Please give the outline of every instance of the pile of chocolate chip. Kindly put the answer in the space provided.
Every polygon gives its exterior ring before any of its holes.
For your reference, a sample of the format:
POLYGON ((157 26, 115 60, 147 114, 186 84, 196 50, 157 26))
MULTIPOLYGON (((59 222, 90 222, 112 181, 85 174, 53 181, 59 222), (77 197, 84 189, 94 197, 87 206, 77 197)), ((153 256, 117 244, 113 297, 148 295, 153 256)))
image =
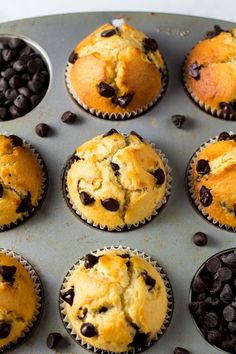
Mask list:
POLYGON ((37 53, 20 38, 11 38, 8 40, 1 40, 0 45, 0 121, 8 120, 20 117, 32 110, 42 99, 46 92, 49 82, 49 74, 47 68, 40 55, 37 53))
POLYGON ((192 293, 190 306, 190 310, 198 326, 208 342, 230 353, 236 353, 236 251, 225 251, 220 255, 209 258, 199 273, 194 277, 192 284, 192 293))

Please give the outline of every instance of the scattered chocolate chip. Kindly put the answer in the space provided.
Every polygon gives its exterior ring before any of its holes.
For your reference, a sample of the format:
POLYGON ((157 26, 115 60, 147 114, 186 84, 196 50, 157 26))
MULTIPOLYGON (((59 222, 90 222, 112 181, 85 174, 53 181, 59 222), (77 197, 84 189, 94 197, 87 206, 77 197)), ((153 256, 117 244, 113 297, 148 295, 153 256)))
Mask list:
POLYGON ((48 126, 46 123, 38 123, 40 124, 36 125, 35 130, 36 134, 41 137, 47 137, 48 134, 50 130, 49 124, 48 126))
POLYGON ((67 168, 69 169, 73 163, 81 159, 76 155, 72 155, 67 161, 67 168))
POLYGON ((0 339, 3 339, 9 336, 11 329, 11 325, 9 323, 2 321, 0 321, 0 339))
POLYGON ((116 34, 116 30, 114 29, 106 29, 108 30, 103 30, 105 31, 101 32, 101 37, 110 37, 116 34))
POLYGON ((86 269, 91 268, 96 264, 98 263, 99 259, 99 257, 92 254, 87 254, 85 257, 84 261, 84 265, 86 269))
POLYGON ((220 298, 222 302, 228 304, 233 300, 234 296, 234 294, 229 284, 225 284, 220 294, 220 298))
POLYGON ((89 193, 83 192, 81 192, 79 193, 80 199, 83 205, 89 205, 93 203, 94 203, 95 199, 88 194, 89 193))
POLYGON ((103 139, 105 137, 111 136, 109 135, 117 134, 115 133, 119 134, 118 131, 112 128, 113 129, 111 129, 106 133, 103 135, 103 139))
POLYGON ((15 135, 9 135, 9 137, 11 140, 14 147, 18 147, 23 145, 23 140, 19 137, 15 135))
POLYGON ((200 73, 201 65, 200 65, 196 62, 192 63, 189 67, 189 70, 188 71, 190 76, 196 80, 199 80, 200 78, 200 73))
POLYGON ((150 288, 147 290, 151 291, 154 287, 156 283, 156 280, 151 277, 147 272, 148 271, 145 271, 141 273, 141 275, 143 278, 145 282, 145 284, 150 288))
POLYGON ((203 159, 199 159, 201 160, 198 160, 196 168, 198 174, 205 175, 203 174, 208 174, 210 171, 210 167, 208 161, 203 159))
POLYGON ((104 306, 99 309, 99 314, 102 313, 104 313, 108 311, 108 308, 104 306))
POLYGON ((190 352, 186 349, 182 347, 176 347, 174 350, 173 354, 190 354, 190 352))
POLYGON ((194 244, 201 247, 201 246, 205 246, 206 245, 208 241, 207 239, 207 235, 205 233, 201 232, 196 232, 193 236, 193 240, 194 244))
POLYGON ((210 191, 207 187, 203 186, 202 186, 200 190, 200 200, 201 204, 205 207, 207 207, 212 203, 212 199, 213 201, 212 195, 210 191))
POLYGON ((213 312, 210 312, 206 314, 204 318, 204 323, 207 327, 208 328, 213 328, 217 327, 219 320, 219 318, 217 314, 213 312))
POLYGON ((133 338, 133 341, 128 345, 134 347, 138 349, 141 349, 145 347, 147 343, 148 335, 139 331, 139 329, 137 329, 135 334, 133 338))
POLYGON ((115 99, 113 103, 116 103, 114 104, 118 105, 123 108, 126 108, 132 100, 133 99, 134 93, 128 93, 122 96, 120 96, 116 98, 115 99))
POLYGON ((72 64, 76 63, 75 62, 78 58, 78 54, 76 53, 74 52, 76 51, 72 51, 68 59, 68 61, 72 64))
POLYGON ((86 337, 93 337, 99 334, 98 333, 98 332, 94 325, 92 323, 86 322, 88 323, 83 323, 80 329, 81 334, 86 337))
POLYGON ((4 189, 2 184, 0 182, 0 198, 2 198, 3 197, 4 189))
POLYGON ((139 138, 140 141, 143 142, 143 138, 136 132, 135 131, 131 131, 130 134, 130 135, 134 135, 139 138))
POLYGON ((218 35, 222 32, 224 32, 224 31, 220 26, 216 25, 214 26, 214 30, 210 31, 207 32, 205 36, 205 38, 210 39, 218 35))
POLYGON ((158 185, 162 185, 164 183, 165 179, 165 175, 164 171, 160 168, 158 168, 153 174, 153 175, 156 179, 156 184, 158 185))
POLYGON ((57 346, 61 340, 62 339, 62 335, 60 333, 56 332, 53 332, 49 334, 47 338, 47 346, 49 349, 53 349, 57 347, 57 346))
POLYGON ((220 259, 216 257, 213 257, 209 259, 206 264, 206 268, 207 268, 209 272, 214 273, 216 273, 219 269, 221 267, 221 263, 220 259))
POLYGON ((16 272, 16 267, 14 266, 9 266, 4 265, 0 266, 0 273, 5 281, 12 281, 14 276, 16 272))
POLYGON ((143 41, 143 46, 146 51, 156 51, 158 49, 158 45, 155 39, 151 38, 144 38, 143 41))
POLYGON ((198 293, 205 292, 203 291, 207 290, 207 286, 200 276, 199 275, 195 277, 193 281, 192 286, 194 292, 198 293))
POLYGON ((73 113, 69 111, 67 111, 63 113, 61 117, 61 121, 64 123, 71 123, 75 121, 76 117, 77 116, 73 113))
POLYGON ((111 166, 114 172, 115 172, 115 176, 119 175, 119 172, 118 172, 120 168, 118 164, 111 162, 111 166))
POLYGON ((100 82, 98 86, 98 90, 100 95, 104 97, 111 97, 115 96, 115 89, 111 86, 107 84, 104 82, 100 82))
POLYGON ((172 121, 177 128, 182 128, 183 124, 184 124, 186 117, 184 115, 176 114, 177 115, 172 115, 171 118, 172 121))
POLYGON ((29 191, 26 196, 22 199, 19 205, 16 210, 17 213, 21 213, 28 212, 33 208, 31 201, 31 194, 29 191))
POLYGON ((222 336, 219 330, 218 330, 213 329, 209 331, 207 335, 207 339, 209 342, 210 343, 214 345, 219 345, 221 341, 222 336))
POLYGON ((229 114, 229 115, 234 113, 235 111, 231 103, 232 102, 220 102, 220 104, 219 105, 223 113, 228 114, 229 114))
POLYGON ((18 49, 24 46, 25 44, 25 43, 22 39, 18 38, 10 38, 10 40, 8 42, 9 47, 12 49, 18 49))
POLYGON ((116 200, 112 198, 108 198, 104 200, 101 200, 101 203, 104 208, 110 211, 114 212, 118 210, 119 208, 119 202, 116 200))
POLYGON ((232 278, 232 271, 227 267, 223 267, 219 269, 217 273, 218 277, 222 282, 226 282, 232 278))
POLYGON ((61 295, 61 298, 71 306, 72 306, 75 293, 74 295, 74 289, 72 288, 70 289, 61 295))

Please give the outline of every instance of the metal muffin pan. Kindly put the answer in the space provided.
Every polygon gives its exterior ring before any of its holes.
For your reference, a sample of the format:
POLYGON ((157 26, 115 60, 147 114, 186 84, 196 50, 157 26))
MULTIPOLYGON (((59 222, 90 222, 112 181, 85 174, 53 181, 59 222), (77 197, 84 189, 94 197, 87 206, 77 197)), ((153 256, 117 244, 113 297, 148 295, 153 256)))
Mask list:
POLYGON ((12 34, 18 36, 24 36, 37 43, 47 54, 51 77, 50 86, 44 98, 36 108, 21 118, 0 123, 1 132, 19 135, 33 145, 43 157, 47 165, 49 174, 49 187, 47 196, 40 210, 26 223, 14 229, 1 233, 1 247, 11 249, 25 257, 32 263, 41 277, 45 291, 45 302, 44 311, 39 326, 29 340, 17 349, 19 353, 45 354, 51 352, 46 346, 46 338, 50 331, 60 331, 67 339, 56 350, 63 353, 86 353, 67 334, 61 321, 58 309, 58 298, 61 282, 72 264, 85 254, 97 248, 122 245, 143 251, 158 261, 165 270, 173 288, 175 304, 173 318, 169 328, 161 340, 146 352, 152 354, 171 354, 176 346, 182 346, 197 354, 219 354, 223 352, 210 346, 199 333, 191 318, 188 308, 188 297, 191 280, 199 266, 210 256, 226 248, 235 247, 235 234, 217 228, 200 217, 194 210, 188 198, 185 186, 185 170, 190 157, 201 144, 222 131, 234 131, 235 122, 226 121, 214 118, 200 110, 186 94, 181 76, 181 68, 186 55, 193 45, 217 24, 226 29, 234 27, 234 23, 194 17, 151 13, 113 12, 109 13, 87 13, 50 16, 10 22, 0 25, 0 34, 12 34), (61 186, 62 171, 66 160, 76 146, 93 137, 111 129, 113 127, 125 134, 133 130, 153 142, 166 154, 172 169, 172 191, 166 207, 163 212, 142 228, 120 233, 103 232, 87 226, 72 214, 64 201, 61 186), (121 17, 150 36, 156 38, 167 64, 169 76, 169 82, 166 94, 154 108, 138 118, 125 121, 108 121, 91 116, 76 104, 65 89, 64 74, 67 59, 72 50, 79 41, 102 24, 121 17), (192 234, 201 230, 209 235, 208 245, 202 248, 195 246, 192 242, 192 234), (43 121, 52 127, 51 137, 39 138, 34 131, 36 125, 43 121), (70 124, 63 124, 59 118, 65 110, 70 110, 78 115, 77 122, 70 124), (187 118, 182 129, 177 129, 170 120, 172 114, 184 114, 187 118))

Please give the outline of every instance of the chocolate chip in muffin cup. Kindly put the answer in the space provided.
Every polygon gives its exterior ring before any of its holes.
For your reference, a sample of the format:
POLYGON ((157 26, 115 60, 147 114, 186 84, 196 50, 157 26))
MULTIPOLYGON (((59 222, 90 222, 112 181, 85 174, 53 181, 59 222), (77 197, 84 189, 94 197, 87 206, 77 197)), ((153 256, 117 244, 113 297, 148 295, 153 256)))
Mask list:
MULTIPOLYGON (((195 192, 193 184, 194 165, 198 174, 198 182, 210 173, 210 168, 209 164, 207 160, 198 159, 199 154, 208 146, 218 141, 226 140, 225 141, 231 140, 235 142, 235 134, 232 132, 223 132, 218 135, 204 143, 197 149, 190 159, 187 166, 186 171, 186 186, 189 198, 196 211, 206 220, 215 226, 221 229, 232 232, 236 232, 236 228, 230 225, 221 222, 207 213, 205 209, 206 207, 210 206, 213 201, 212 191, 204 185, 201 188, 199 192, 199 199, 195 192), (197 159, 198 163, 196 164, 197 159)), ((231 208, 222 201, 221 206, 226 209, 232 214, 236 215, 234 212, 234 206, 231 208)))
MULTIPOLYGON (((124 354, 134 354, 143 352, 148 349, 159 341, 166 331, 171 322, 174 306, 174 301, 172 288, 168 278, 162 267, 158 263, 158 262, 143 252, 127 247, 118 246, 118 247, 110 246, 112 247, 105 247, 92 252, 88 255, 99 258, 101 256, 107 251, 113 251, 122 252, 121 257, 129 260, 132 256, 138 256, 146 261, 154 267, 164 281, 167 297, 167 310, 165 319, 160 329, 156 334, 155 338, 151 340, 148 340, 148 335, 146 335, 139 330, 138 326, 132 323, 132 325, 136 332, 134 336, 133 341, 130 346, 130 350, 121 353, 124 354)), ((93 353, 108 354, 113 354, 114 352, 97 348, 85 342, 74 330, 69 320, 66 310, 66 303, 63 299, 63 297, 66 292, 68 282, 74 271, 76 271, 80 265, 85 262, 87 255, 79 259, 71 268, 66 275, 61 285, 59 297, 59 310, 62 322, 70 336, 82 347, 93 353)), ((83 333, 85 337, 91 337, 99 335, 99 333, 92 323, 86 321, 87 311, 80 317, 83 321, 83 333)), ((150 276, 145 274, 145 280, 143 277, 143 280, 151 292, 150 286, 154 286, 154 281, 150 276)), ((110 310, 104 306, 100 308, 98 313, 102 315, 110 310)))
MULTIPOLYGON (((31 195, 29 190, 25 196, 22 196, 21 202, 17 208, 15 212, 19 213, 19 218, 17 220, 4 224, 0 225, 0 232, 6 231, 16 227, 20 225, 31 218, 34 214, 41 206, 45 198, 47 192, 48 186, 48 173, 46 165, 43 159, 39 153, 34 148, 34 147, 24 140, 19 137, 15 135, 5 133, 1 135, 3 135, 10 138, 12 141, 13 147, 17 147, 20 146, 24 148, 29 150, 36 159, 41 173, 42 181, 40 188, 38 199, 34 205, 31 202, 31 195)), ((0 183, 0 198, 4 198, 4 183, 0 183)))
MULTIPOLYGON (((18 261, 26 270, 30 276, 32 280, 34 286, 36 299, 36 306, 34 314, 32 318, 29 322, 27 328, 22 332, 20 337, 15 340, 10 342, 10 343, 0 347, 0 352, 4 353, 16 349, 20 345, 24 343, 33 333, 37 327, 40 321, 42 313, 43 303, 44 297, 43 291, 43 287, 39 276, 32 265, 24 258, 20 255, 16 253, 11 250, 0 248, 0 253, 10 257, 18 261)), ((1 338, 7 338, 7 335, 9 335, 11 328, 4 326, 2 334, 1 333, 1 338)), ((14 285, 14 277, 12 283, 14 285)), ((11 284, 11 282, 8 283, 11 284)))

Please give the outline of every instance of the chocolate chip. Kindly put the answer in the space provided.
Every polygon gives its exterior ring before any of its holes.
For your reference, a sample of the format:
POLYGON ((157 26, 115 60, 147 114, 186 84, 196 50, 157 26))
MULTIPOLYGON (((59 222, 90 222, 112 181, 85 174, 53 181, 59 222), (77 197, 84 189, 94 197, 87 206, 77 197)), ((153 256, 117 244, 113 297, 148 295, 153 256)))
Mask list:
POLYGON ((103 138, 106 137, 110 136, 114 134, 119 134, 118 131, 112 128, 112 130, 111 128, 108 132, 103 135, 103 138))
POLYGON ((234 321, 230 322, 229 321, 228 327, 229 331, 235 333, 236 331, 236 322, 232 322, 234 321))
POLYGON ((71 123, 75 121, 76 117, 77 116, 73 113, 69 111, 67 111, 63 113, 61 117, 61 121, 64 123, 71 123))
POLYGON ((131 258, 129 254, 125 253, 126 254, 117 255, 120 257, 126 259, 126 258, 130 259, 131 258))
POLYGON ((13 102, 16 98, 18 95, 18 91, 15 89, 7 89, 5 92, 5 96, 7 99, 8 100, 11 102, 13 102))
POLYGON ((98 86, 98 90, 100 95, 104 97, 111 97, 115 96, 115 89, 111 86, 107 84, 104 82, 100 82, 98 86))
POLYGON ((1 79, 0 77, 0 91, 4 91, 8 88, 8 84, 6 80, 4 80, 6 79, 2 77, 1 79))
POLYGON ((219 269, 221 267, 221 263, 220 259, 216 258, 218 257, 214 257, 212 258, 211 258, 207 261, 206 266, 209 272, 214 273, 216 273, 219 269))
POLYGON ((205 207, 207 207, 212 203, 212 199, 213 201, 212 195, 210 191, 207 187, 203 186, 202 186, 200 190, 200 200, 201 204, 205 207))
POLYGON ((117 105, 118 105, 123 108, 126 108, 132 100, 134 95, 134 93, 128 93, 122 96, 117 97, 114 101, 111 102, 115 103, 117 105))
POLYGON ((9 336, 11 329, 11 325, 9 323, 2 321, 0 321, 0 339, 3 339, 9 336))
POLYGON ((15 70, 12 68, 7 68, 5 71, 1 72, 2 77, 6 79, 10 79, 12 76, 16 74, 15 70))
POLYGON ((131 131, 130 134, 130 135, 134 135, 138 138, 139 138, 140 141, 143 142, 143 138, 136 132, 135 131, 131 131))
POLYGON ((196 62, 192 63, 189 67, 189 70, 188 71, 190 76, 196 80, 199 80, 200 78, 200 71, 201 65, 200 65, 196 62))
POLYGON ((234 307, 233 307, 230 305, 226 306, 223 310, 223 315, 224 319, 228 322, 230 322, 236 319, 236 313, 234 307))
POLYGON ((40 124, 36 125, 35 130, 36 134, 41 137, 47 137, 48 134, 50 130, 50 127, 45 123, 38 123, 40 124))
POLYGON ((0 107, 0 121, 4 121, 7 120, 8 116, 8 112, 6 108, 4 107, 0 107))
POLYGON ((43 98, 39 95, 34 94, 34 95, 31 96, 30 99, 32 107, 33 108, 38 105, 38 104, 41 100, 43 98))
POLYGON ((190 304, 190 308, 192 312, 196 315, 201 315, 205 314, 206 310, 205 302, 203 301, 195 301, 197 302, 193 302, 190 304))
POLYGON ((19 147, 20 145, 20 148, 23 144, 23 140, 19 137, 15 135, 9 135, 9 137, 11 140, 14 147, 19 147))
POLYGON ((80 199, 83 205, 89 205, 93 203, 94 203, 95 199, 88 194, 89 193, 83 192, 81 192, 79 193, 80 199))
POLYGON ((74 289, 72 288, 70 289, 61 295, 61 298, 71 306, 72 306, 75 293, 74 295, 74 289))
POLYGON ((229 102, 230 103, 226 102, 220 102, 220 104, 219 105, 223 113, 228 114, 233 114, 235 111, 231 103, 229 102))
POLYGON ((219 307, 220 304, 220 300, 215 296, 213 295, 209 295, 211 296, 206 297, 205 302, 204 302, 208 307, 215 308, 219 307))
POLYGON ((116 34, 116 30, 114 29, 106 29, 108 30, 103 30, 105 31, 101 32, 101 37, 110 37, 116 34))
POLYGON ((216 25, 214 26, 214 30, 210 31, 207 32, 205 36, 205 38, 210 39, 218 35, 222 32, 224 32, 224 31, 220 26, 216 25))
POLYGON ((220 294, 220 298, 222 302, 228 304, 233 300, 234 296, 234 294, 229 284, 225 284, 220 294))
POLYGON ((139 329, 137 329, 135 335, 134 335, 132 343, 129 344, 129 346, 136 347, 134 348, 140 349, 144 348, 147 344, 148 335, 139 331, 139 329))
POLYGON ((148 271, 145 271, 141 273, 141 275, 143 278, 145 282, 145 284, 150 288, 147 290, 151 291, 154 287, 156 283, 156 280, 151 277, 147 272, 148 271))
POLYGON ((14 266, 9 266, 4 265, 0 266, 0 273, 5 281, 12 281, 14 276, 16 272, 16 267, 14 266))
POLYGON ((98 333, 98 332, 94 325, 92 323, 86 322, 88 323, 83 323, 80 329, 81 334, 86 337, 93 337, 99 334, 98 333))
POLYGON ((2 184, 0 182, 0 198, 4 197, 3 196, 4 189, 2 184))
POLYGON ((207 339, 209 342, 210 343, 214 345, 219 345, 221 341, 222 336, 219 330, 213 330, 215 329, 211 330, 210 330, 207 335, 207 339))
POLYGON ((13 69, 17 72, 21 72, 25 70, 26 68, 26 64, 23 60, 19 59, 20 60, 15 61, 13 65, 13 69))
POLYGON ((9 84, 11 87, 16 89, 20 87, 22 83, 21 82, 20 76, 16 74, 12 76, 9 81, 9 84))
POLYGON ((156 51, 158 49, 158 45, 155 39, 151 38, 144 38, 143 41, 143 46, 146 51, 156 51))
POLYGON ((80 307, 79 310, 78 318, 82 320, 83 319, 85 318, 88 312, 88 310, 85 306, 85 308, 80 307))
POLYGON ((108 308, 104 306, 99 309, 99 314, 102 313, 104 313, 108 311, 108 308))
POLYGON ((32 95, 31 94, 30 90, 26 87, 20 87, 19 89, 18 87, 18 92, 22 95, 28 98, 32 95))
POLYGON ((236 268, 236 255, 235 253, 231 253, 227 255, 225 256, 227 257, 222 258, 223 262, 230 268, 236 268))
POLYGON ((174 350, 173 354, 190 354, 190 352, 186 349, 182 347, 176 347, 174 350))
POLYGON ((185 121, 186 117, 183 115, 175 114, 177 115, 172 115, 171 118, 172 121, 177 128, 182 128, 183 125, 185 121))
POLYGON ((222 340, 221 347, 223 350, 232 352, 233 348, 234 350, 235 342, 234 338, 227 338, 227 339, 223 341, 222 340))
POLYGON ((47 338, 47 347, 50 349, 54 349, 58 345, 62 338, 62 335, 60 333, 56 332, 53 332, 49 334, 47 338))
POLYGON ((165 179, 165 174, 163 170, 159 168, 153 173, 153 175, 156 179, 156 184, 158 185, 162 185, 164 183, 165 179))
POLYGON ((73 51, 72 51, 68 59, 68 61, 72 64, 76 63, 75 62, 78 58, 78 54, 73 51))
POLYGON ((193 281, 192 287, 194 292, 198 293, 205 292, 203 291, 207 290, 207 286, 200 276, 199 275, 195 277, 193 281))
POLYGON ((114 212, 118 210, 119 208, 119 202, 116 200, 112 198, 108 198, 104 200, 101 200, 101 203, 104 208, 110 211, 114 212))
POLYGON ((21 58, 26 55, 27 55, 28 57, 31 52, 31 48, 27 45, 22 49, 20 51, 19 58, 21 58))
POLYGON ((67 168, 69 169, 73 163, 81 159, 76 155, 72 155, 67 161, 67 168))
POLYGON ((198 160, 196 168, 197 172, 202 175, 207 174, 210 172, 210 167, 208 161, 203 159, 199 159, 201 160, 198 160))
POLYGON ((8 42, 9 47, 12 49, 18 49, 24 46, 25 44, 25 43, 22 39, 18 38, 11 38, 8 42))
POLYGON ((41 91, 44 86, 46 81, 45 77, 42 73, 38 72, 36 72, 33 77, 32 80, 28 82, 28 88, 33 91, 33 92, 37 94, 41 91))
POLYGON ((29 60, 27 63, 27 67, 30 73, 33 74, 37 72, 41 69, 41 65, 35 60, 29 60))
POLYGON ((119 175, 119 172, 118 172, 120 168, 118 164, 111 162, 111 166, 114 172, 115 172, 115 176, 119 175))
POLYGON ((193 240, 194 244, 201 247, 201 246, 205 246, 206 245, 208 241, 207 239, 207 235, 205 233, 201 232, 196 232, 193 236, 193 240))
POLYGON ((223 267, 219 269, 217 273, 218 277, 222 282, 226 282, 232 278, 232 271, 227 267, 223 267))
POLYGON ((10 106, 9 110, 12 117, 13 118, 17 118, 21 116, 21 112, 19 108, 18 109, 15 105, 11 105, 13 106, 10 106))
POLYGON ((22 110, 26 111, 29 107, 29 102, 27 98, 27 97, 24 96, 20 94, 21 95, 18 95, 14 101, 15 106, 22 110))
POLYGON ((13 50, 9 49, 3 49, 2 52, 2 57, 4 61, 8 63, 15 59, 16 55, 16 54, 13 50))
POLYGON ((26 196, 22 199, 19 205, 16 210, 17 213, 21 213, 28 212, 33 208, 31 201, 31 194, 29 191, 26 196))
POLYGON ((25 83, 26 84, 28 84, 28 81, 32 80, 31 79, 30 75, 28 74, 30 73, 23 73, 21 76, 21 81, 25 83))
POLYGON ((96 264, 98 263, 99 259, 100 258, 92 254, 87 254, 85 257, 84 261, 84 265, 86 269, 91 268, 96 264))
POLYGON ((218 279, 217 279, 213 281, 211 289, 210 288, 210 293, 213 295, 218 294, 221 290, 223 286, 223 283, 218 279))
POLYGON ((208 328, 213 328, 217 327, 219 320, 219 319, 218 315, 214 312, 210 312, 206 314, 204 318, 204 323, 207 327, 208 328))

